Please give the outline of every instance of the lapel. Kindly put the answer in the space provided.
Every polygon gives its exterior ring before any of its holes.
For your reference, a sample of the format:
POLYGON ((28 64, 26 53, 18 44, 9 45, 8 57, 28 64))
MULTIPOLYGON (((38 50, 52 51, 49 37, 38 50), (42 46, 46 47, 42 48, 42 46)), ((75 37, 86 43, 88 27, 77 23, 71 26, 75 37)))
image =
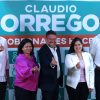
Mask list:
MULTIPOLYGON (((47 51, 45 51, 48 57, 52 59, 53 55, 51 51, 47 45, 46 43, 45 45, 45 50, 47 51)), ((56 50, 58 57, 59 64, 61 65, 61 58, 59 48, 57 45, 57 50, 56 50)))
MULTIPOLYGON (((49 55, 53 57, 53 55, 49 47, 46 45, 46 50, 49 55)), ((57 50, 56 51, 59 59, 60 54, 58 49, 59 49, 57 45, 57 50)))
POLYGON ((57 50, 56 50, 58 57, 59 61, 60 59, 60 54, 58 46, 57 45, 57 50))
POLYGON ((86 70, 87 58, 84 52, 82 52, 83 59, 85 67, 86 70))
POLYGON ((52 52, 51 51, 47 45, 46 43, 45 47, 47 55, 52 58, 53 56, 52 52))

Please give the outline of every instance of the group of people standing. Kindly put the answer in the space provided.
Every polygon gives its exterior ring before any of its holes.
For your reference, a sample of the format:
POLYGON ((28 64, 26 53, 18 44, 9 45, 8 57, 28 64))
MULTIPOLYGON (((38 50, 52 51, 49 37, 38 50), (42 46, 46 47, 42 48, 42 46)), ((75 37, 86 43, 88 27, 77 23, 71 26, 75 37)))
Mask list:
MULTIPOLYGON (((53 31, 51 30, 46 33, 46 39, 45 37, 46 43, 39 49, 38 54, 39 60, 39 64, 37 63, 34 52, 34 47, 33 42, 29 39, 23 39, 18 46, 17 56, 15 61, 15 65, 16 75, 14 83, 15 95, 15 99, 18 100, 36 100, 37 89, 40 88, 41 90, 42 96, 42 100, 58 100, 59 90, 59 86, 63 86, 63 74, 61 60, 61 55, 59 46, 56 44, 57 34, 53 31)), ((87 100, 88 98, 89 92, 90 92, 94 89, 94 85, 95 85, 96 93, 96 100, 100 100, 100 85, 99 87, 100 81, 99 75, 100 73, 100 55, 99 51, 100 48, 99 43, 100 39, 100 35, 96 35, 98 36, 94 37, 90 45, 90 53, 84 51, 82 40, 79 37, 75 37, 72 41, 69 48, 68 53, 65 58, 65 67, 67 71, 66 88, 68 94, 69 100, 87 100)), ((2 37, 0 37, 0 87, 0 100, 4 100, 5 96, 7 81, 6 76, 7 78, 8 63, 7 40, 2 37)))

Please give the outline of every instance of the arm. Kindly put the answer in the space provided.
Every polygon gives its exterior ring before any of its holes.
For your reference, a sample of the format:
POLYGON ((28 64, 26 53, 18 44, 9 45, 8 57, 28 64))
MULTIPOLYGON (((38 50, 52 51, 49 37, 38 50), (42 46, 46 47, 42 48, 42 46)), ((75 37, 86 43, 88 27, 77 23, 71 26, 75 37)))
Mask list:
POLYGON ((45 66, 43 67, 50 66, 52 59, 52 57, 48 59, 48 56, 46 52, 48 52, 44 50, 40 50, 39 53, 39 57, 40 65, 41 65, 45 66))
POLYGON ((91 55, 89 55, 90 64, 89 71, 89 80, 90 88, 93 89, 94 89, 94 65, 93 60, 91 55))
POLYGON ((67 54, 65 60, 65 65, 66 69, 67 69, 73 72, 74 71, 79 70, 76 66, 78 62, 76 63, 74 63, 72 58, 70 54, 67 54))
POLYGON ((7 83, 9 86, 9 60, 8 53, 8 49, 7 40, 5 40, 4 44, 4 48, 6 59, 6 71, 7 83))
POLYGON ((35 56, 33 54, 33 58, 36 66, 39 67, 38 63, 35 56))
POLYGON ((25 60, 26 59, 21 58, 17 58, 16 61, 15 65, 16 73, 21 77, 19 78, 25 79, 30 77, 33 76, 32 69, 33 68, 28 67, 28 65, 25 60))
POLYGON ((92 40, 90 43, 90 49, 89 49, 91 54, 93 58, 93 60, 94 60, 96 52, 96 43, 95 42, 97 41, 92 40))

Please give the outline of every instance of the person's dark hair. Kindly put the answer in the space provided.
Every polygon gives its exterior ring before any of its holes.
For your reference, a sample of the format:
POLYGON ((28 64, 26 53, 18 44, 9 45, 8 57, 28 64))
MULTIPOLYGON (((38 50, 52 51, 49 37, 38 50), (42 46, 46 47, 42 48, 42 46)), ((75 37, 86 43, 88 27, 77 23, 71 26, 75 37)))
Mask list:
POLYGON ((49 30, 48 32, 47 30, 46 37, 49 35, 56 35, 56 32, 52 30, 49 30))
MULTIPOLYGON (((77 41, 78 41, 82 44, 83 44, 81 39, 78 37, 76 37, 72 40, 69 51, 68 50, 69 55, 71 53, 75 53, 74 46, 77 41)), ((83 48, 82 46, 82 51, 84 51, 83 48)))
POLYGON ((32 57, 34 53, 34 46, 31 40, 26 38, 22 40, 18 46, 18 49, 17 54, 23 54, 23 49, 22 51, 23 46, 27 43, 31 43, 32 47, 32 52, 30 54, 32 57))

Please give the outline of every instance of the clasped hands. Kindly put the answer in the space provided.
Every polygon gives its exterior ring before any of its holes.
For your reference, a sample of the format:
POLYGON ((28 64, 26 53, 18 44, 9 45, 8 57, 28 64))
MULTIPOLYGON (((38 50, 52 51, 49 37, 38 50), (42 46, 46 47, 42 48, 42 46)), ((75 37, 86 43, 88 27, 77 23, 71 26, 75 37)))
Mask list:
POLYGON ((36 66, 32 68, 32 72, 39 72, 40 70, 41 69, 37 66, 36 66))

